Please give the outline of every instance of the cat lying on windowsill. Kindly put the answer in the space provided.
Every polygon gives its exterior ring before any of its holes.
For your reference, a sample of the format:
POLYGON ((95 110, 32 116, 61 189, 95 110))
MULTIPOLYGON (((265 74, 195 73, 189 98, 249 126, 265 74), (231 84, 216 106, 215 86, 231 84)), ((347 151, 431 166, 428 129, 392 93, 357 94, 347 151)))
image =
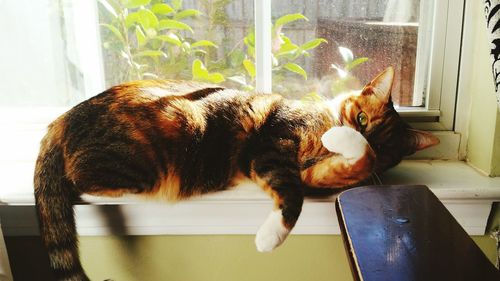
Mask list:
POLYGON ((146 196, 158 196, 172 201, 183 200, 202 194, 223 190, 243 180, 250 180, 261 186, 274 199, 275 207, 257 233, 255 243, 259 251, 270 251, 281 244, 294 226, 300 214, 305 190, 336 189, 355 185, 399 163, 404 156, 438 143, 438 139, 431 134, 413 129, 403 122, 393 107, 390 96, 394 73, 393 68, 388 68, 367 85, 361 92, 344 94, 328 102, 303 102, 287 100, 279 95, 267 94, 252 94, 195 82, 177 81, 137 81, 116 86, 76 106, 51 123, 47 134, 42 141, 34 177, 35 195, 42 238, 48 250, 51 266, 58 280, 89 280, 82 269, 78 253, 76 229, 72 204, 83 194, 118 196, 131 193, 146 196))

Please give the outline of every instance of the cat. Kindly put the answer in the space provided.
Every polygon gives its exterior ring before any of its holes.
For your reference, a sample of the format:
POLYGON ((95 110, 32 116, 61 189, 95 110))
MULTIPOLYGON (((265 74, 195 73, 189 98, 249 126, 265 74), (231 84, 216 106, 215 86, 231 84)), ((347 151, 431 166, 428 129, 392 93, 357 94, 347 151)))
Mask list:
POLYGON ((147 80, 130 82, 113 87, 77 105, 51 123, 41 145, 35 168, 34 189, 41 236, 49 255, 50 266, 58 280, 89 280, 82 267, 79 258, 73 204, 83 194, 107 196, 119 196, 132 193, 148 197, 161 197, 170 201, 184 200, 194 196, 226 189, 247 179, 258 184, 272 197, 275 207, 258 231, 255 240, 257 250, 264 252, 269 251, 282 244, 300 215, 305 189, 329 189, 353 186, 367 179, 375 172, 379 173, 399 163, 403 157, 440 142, 432 134, 412 129, 402 120, 394 109, 390 96, 395 70, 388 68, 366 85, 362 91, 344 94, 328 102, 309 102, 288 100, 279 95, 249 93, 196 82, 147 80))

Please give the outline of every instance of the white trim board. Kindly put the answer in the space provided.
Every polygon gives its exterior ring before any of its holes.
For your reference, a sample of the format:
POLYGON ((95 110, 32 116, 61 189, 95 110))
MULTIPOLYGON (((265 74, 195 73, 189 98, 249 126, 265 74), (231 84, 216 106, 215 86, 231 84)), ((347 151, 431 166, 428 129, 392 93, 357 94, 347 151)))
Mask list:
MULTIPOLYGON (((133 197, 114 198, 92 197, 88 196, 84 198, 89 204, 76 206, 77 227, 80 235, 198 235, 221 234, 255 234, 260 224, 264 221, 273 204, 266 194, 254 185, 247 185, 232 190, 221 192, 174 204, 158 202, 146 202, 133 197)), ((481 175, 463 162, 431 161, 406 161, 386 174, 382 180, 384 184, 426 184, 445 205, 452 214, 470 235, 483 235, 485 230, 492 203, 500 200, 500 178, 491 178, 481 175)), ((5 194, 0 191, 0 217, 4 234, 8 236, 37 235, 37 226, 32 191, 14 194, 5 194)), ((334 197, 320 199, 307 199, 297 225, 294 230, 293 234, 340 234, 334 206, 334 197)))

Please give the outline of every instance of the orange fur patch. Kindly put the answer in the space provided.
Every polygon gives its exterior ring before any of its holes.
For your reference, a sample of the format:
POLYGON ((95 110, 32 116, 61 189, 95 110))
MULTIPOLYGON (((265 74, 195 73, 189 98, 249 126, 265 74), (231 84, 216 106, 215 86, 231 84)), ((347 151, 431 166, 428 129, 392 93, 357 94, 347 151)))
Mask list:
POLYGON ((282 198, 278 195, 276 191, 270 186, 266 180, 258 176, 252 168, 252 170, 249 177, 267 193, 270 195, 274 202, 274 210, 276 210, 280 209, 279 206, 283 204, 282 198))
POLYGON ((163 200, 172 201, 177 201, 183 199, 183 196, 180 191, 181 183, 181 179, 173 169, 169 169, 166 174, 162 175, 155 186, 152 191, 145 195, 146 196, 163 200))
POLYGON ((320 187, 344 187, 352 185, 366 179, 372 173, 375 162, 375 157, 374 153, 371 149, 367 148, 365 155, 354 163, 351 163, 341 155, 335 154, 323 160, 308 168, 301 171, 301 177, 302 181, 311 186, 320 187))
POLYGON ((256 95, 249 100, 249 105, 247 108, 247 110, 240 120, 242 124, 245 131, 248 132, 259 129, 263 125, 267 118, 271 110, 275 104, 283 98, 279 95, 256 95))

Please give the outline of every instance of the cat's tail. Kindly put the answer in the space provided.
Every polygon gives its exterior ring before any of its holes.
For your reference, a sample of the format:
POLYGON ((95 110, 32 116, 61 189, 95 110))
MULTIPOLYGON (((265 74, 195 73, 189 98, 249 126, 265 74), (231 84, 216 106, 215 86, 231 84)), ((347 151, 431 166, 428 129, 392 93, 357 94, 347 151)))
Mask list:
POLYGON ((57 144, 52 144, 48 145, 46 140, 43 140, 42 147, 36 165, 34 178, 35 198, 41 236, 49 255, 50 266, 57 280, 67 280, 78 281, 89 280, 84 271, 79 260, 77 235, 72 202, 80 196, 76 192, 72 182, 66 179, 64 171, 64 162, 62 148, 57 144))

